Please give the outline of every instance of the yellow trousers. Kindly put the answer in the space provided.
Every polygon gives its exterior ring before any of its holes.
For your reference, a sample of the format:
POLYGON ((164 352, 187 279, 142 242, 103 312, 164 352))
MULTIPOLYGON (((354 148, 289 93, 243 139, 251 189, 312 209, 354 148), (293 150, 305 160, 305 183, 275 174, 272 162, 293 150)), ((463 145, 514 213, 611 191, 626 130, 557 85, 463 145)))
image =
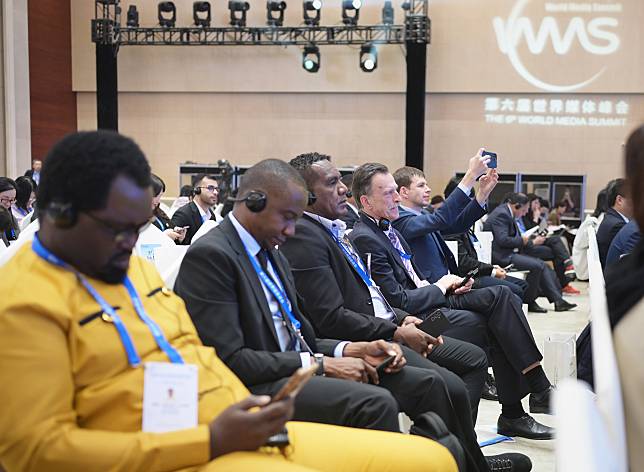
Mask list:
POLYGON ((242 471, 295 472, 318 471, 339 472, 343 471, 360 472, 366 471, 391 472, 421 471, 426 472, 457 472, 457 467, 453 458, 446 448, 435 442, 421 437, 379 431, 355 429, 321 424, 293 422, 287 424, 291 444, 282 455, 277 449, 248 452, 238 452, 226 455, 211 462, 199 471, 204 472, 238 472, 242 471))

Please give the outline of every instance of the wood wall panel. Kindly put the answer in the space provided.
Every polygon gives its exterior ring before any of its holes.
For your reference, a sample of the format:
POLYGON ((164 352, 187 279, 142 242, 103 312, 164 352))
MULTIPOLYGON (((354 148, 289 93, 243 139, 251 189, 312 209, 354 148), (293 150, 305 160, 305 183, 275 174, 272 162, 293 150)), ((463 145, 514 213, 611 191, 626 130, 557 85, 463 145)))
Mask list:
POLYGON ((72 89, 71 15, 70 0, 30 0, 28 4, 30 100, 32 158, 42 158, 53 144, 64 135, 77 129, 76 96, 72 89))

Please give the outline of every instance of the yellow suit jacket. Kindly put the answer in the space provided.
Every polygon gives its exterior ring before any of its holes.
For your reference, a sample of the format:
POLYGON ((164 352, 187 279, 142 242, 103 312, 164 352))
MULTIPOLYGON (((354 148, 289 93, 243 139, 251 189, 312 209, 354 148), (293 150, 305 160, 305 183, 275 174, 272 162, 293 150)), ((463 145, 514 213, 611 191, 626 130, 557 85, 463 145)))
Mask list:
MULTIPOLYGON (((168 339, 178 350, 186 362, 197 365, 199 370, 199 426, 191 430, 161 434, 141 433, 143 382, 143 368, 131 368, 115 327, 101 317, 101 309, 72 273, 44 261, 26 244, 0 271, 0 461, 9 471, 48 470, 105 470, 175 470, 206 463, 209 459, 209 431, 207 426, 223 409, 247 396, 249 392, 236 377, 217 357, 213 349, 202 345, 181 299, 165 289, 154 267, 142 259, 133 256, 128 274, 137 290, 147 313, 154 318, 168 339)), ((146 325, 138 318, 125 287, 90 279, 92 285, 118 312, 127 328, 143 361, 167 361, 165 354, 158 348, 146 325)))

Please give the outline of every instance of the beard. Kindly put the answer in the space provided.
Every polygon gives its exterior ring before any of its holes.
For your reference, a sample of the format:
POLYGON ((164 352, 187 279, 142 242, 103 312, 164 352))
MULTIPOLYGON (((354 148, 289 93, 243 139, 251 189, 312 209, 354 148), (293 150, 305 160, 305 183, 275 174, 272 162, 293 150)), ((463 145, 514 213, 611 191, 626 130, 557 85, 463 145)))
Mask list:
POLYGON ((126 255, 129 257, 130 253, 119 253, 110 258, 107 263, 98 269, 96 277, 97 278, 109 284, 119 284, 123 282, 127 274, 128 267, 124 268, 116 264, 116 260, 126 255))

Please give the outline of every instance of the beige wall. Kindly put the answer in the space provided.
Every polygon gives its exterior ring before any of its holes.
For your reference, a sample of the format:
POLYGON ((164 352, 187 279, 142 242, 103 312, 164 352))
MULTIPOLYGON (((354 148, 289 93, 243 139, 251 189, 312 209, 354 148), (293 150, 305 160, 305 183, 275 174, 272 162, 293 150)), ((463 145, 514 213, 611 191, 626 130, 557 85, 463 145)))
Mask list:
POLYGON ((0 8, 0 175, 4 176, 7 174, 6 163, 5 134, 5 122, 4 99, 5 92, 4 81, 4 62, 2 59, 4 56, 4 48, 3 33, 4 29, 3 24, 3 15, 2 8, 0 8))
MULTIPOLYGON (((546 4, 572 4, 568 2, 504 0, 435 0, 431 2, 433 33, 429 49, 425 163, 435 193, 440 193, 451 174, 464 169, 468 158, 482 145, 499 153, 500 171, 588 175, 588 207, 593 205, 596 192, 610 179, 621 175, 621 144, 634 126, 644 121, 644 63, 640 60, 642 44, 638 27, 644 15, 642 0, 598 1, 586 5, 620 6, 621 12, 545 12, 546 4), (531 74, 553 85, 580 82, 602 70, 595 81, 564 94, 553 94, 526 81, 499 48, 493 24, 495 17, 507 22, 515 6, 529 3, 523 13, 537 30, 545 17, 554 17, 562 35, 573 18, 583 18, 584 32, 577 31, 566 54, 555 54, 548 40, 542 54, 531 54, 524 40, 517 42, 516 53, 531 74), (485 109, 486 98, 514 101, 579 101, 626 103, 629 110, 620 113, 551 111, 536 110, 492 113, 485 109), (607 46, 608 41, 592 35, 588 25, 597 18, 612 17, 618 26, 603 29, 619 37, 619 48, 612 54, 592 54, 582 47, 584 33, 593 47, 607 46), (614 121, 607 126, 572 125, 505 124, 508 119, 535 118, 600 120, 607 117, 614 121), (503 123, 491 122, 490 114, 503 123)), ((405 67, 401 49, 396 46, 382 47, 378 70, 368 75, 358 69, 358 51, 345 47, 323 47, 321 73, 308 74, 301 68, 298 48, 246 47, 123 47, 119 53, 120 129, 140 142, 155 169, 175 189, 179 161, 214 162, 222 157, 234 164, 251 164, 264 157, 288 158, 311 149, 331 154, 339 166, 380 160, 395 169, 404 163, 405 67)), ((78 97, 78 125, 82 129, 96 127, 94 59, 89 27, 93 2, 72 0, 73 81, 78 97)), ((323 24, 337 23, 340 0, 324 2, 323 24)), ((154 24, 155 2, 143 7, 138 3, 143 25, 154 24)), ((264 24, 263 3, 254 2, 249 24, 264 24)), ((301 10, 300 2, 290 2, 288 22, 297 24, 301 10)), ((377 23, 381 4, 373 1, 363 15, 377 23)), ((189 24, 189 2, 178 3, 180 24, 189 24)), ((227 9, 220 3, 214 3, 215 24, 222 25, 227 9)))

